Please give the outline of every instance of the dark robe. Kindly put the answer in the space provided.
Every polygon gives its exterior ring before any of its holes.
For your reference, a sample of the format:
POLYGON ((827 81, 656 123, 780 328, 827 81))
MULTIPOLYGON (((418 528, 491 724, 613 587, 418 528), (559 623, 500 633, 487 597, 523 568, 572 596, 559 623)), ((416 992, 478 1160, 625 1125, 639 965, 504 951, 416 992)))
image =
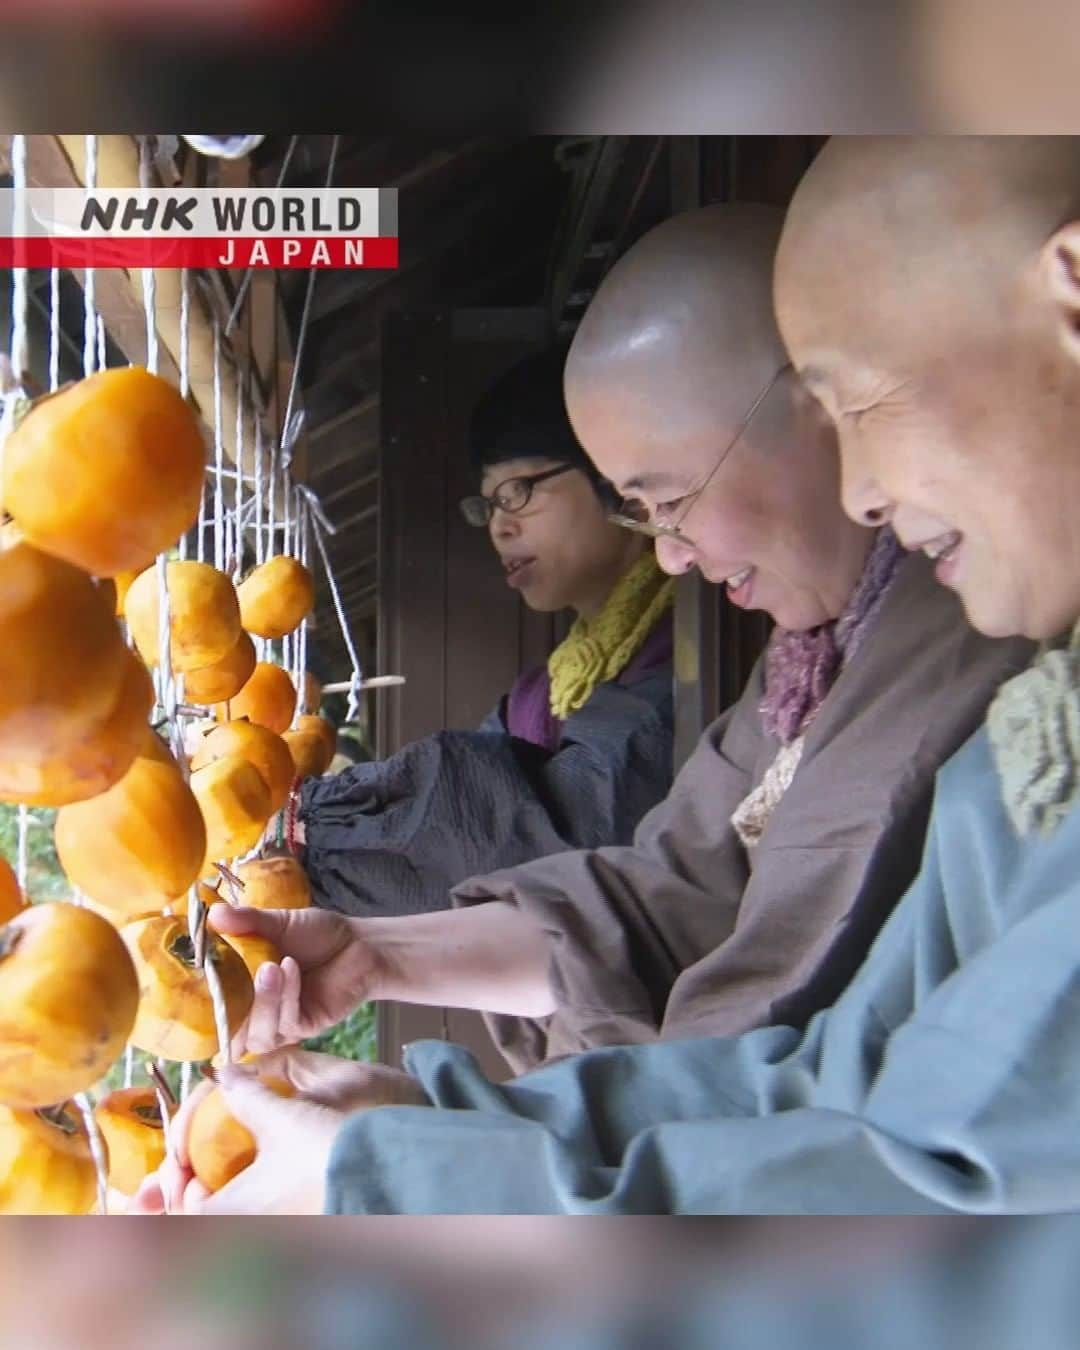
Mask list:
POLYGON ((665 797, 672 780, 672 624, 669 610, 618 679, 599 685, 584 706, 560 723, 543 714, 548 689, 545 670, 527 673, 477 731, 443 731, 409 745, 386 760, 356 765, 335 776, 305 781, 300 815, 306 830, 304 863, 317 905, 355 916, 373 917, 418 913, 450 907, 450 888, 469 876, 567 850, 630 841, 642 816, 665 797))

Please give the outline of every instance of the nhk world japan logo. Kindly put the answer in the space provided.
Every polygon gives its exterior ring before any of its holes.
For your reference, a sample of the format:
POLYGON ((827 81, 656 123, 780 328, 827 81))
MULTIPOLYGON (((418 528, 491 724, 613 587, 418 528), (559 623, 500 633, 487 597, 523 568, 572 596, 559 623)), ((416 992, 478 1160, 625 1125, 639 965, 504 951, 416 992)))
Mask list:
POLYGON ((224 189, 0 189, 0 267, 52 267, 277 268, 396 268, 398 263, 397 190, 372 188, 292 190, 224 189))

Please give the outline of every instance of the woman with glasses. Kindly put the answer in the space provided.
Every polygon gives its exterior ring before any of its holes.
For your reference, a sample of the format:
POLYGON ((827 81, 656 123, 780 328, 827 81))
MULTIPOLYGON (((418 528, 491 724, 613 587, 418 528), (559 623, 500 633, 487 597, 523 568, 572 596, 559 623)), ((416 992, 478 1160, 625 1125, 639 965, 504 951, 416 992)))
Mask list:
POLYGON ((409 915, 448 906, 451 887, 467 877, 566 849, 629 842, 642 815, 664 797, 672 778, 672 678, 671 581, 658 569, 651 544, 606 520, 613 499, 577 441, 566 414, 561 385, 566 348, 554 348, 519 362, 484 395, 471 418, 470 442, 481 490, 460 504, 467 522, 488 532, 508 585, 536 612, 571 611, 575 622, 544 666, 523 674, 477 732, 445 731, 408 746, 387 760, 355 766, 336 776, 306 781, 300 796, 300 828, 304 861, 317 905, 351 915, 409 915))

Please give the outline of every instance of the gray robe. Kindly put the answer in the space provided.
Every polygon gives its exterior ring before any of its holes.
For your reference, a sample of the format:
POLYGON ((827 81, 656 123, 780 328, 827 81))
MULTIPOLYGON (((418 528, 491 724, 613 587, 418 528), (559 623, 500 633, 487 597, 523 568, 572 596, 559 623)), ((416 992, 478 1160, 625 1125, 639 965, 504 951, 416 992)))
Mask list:
POLYGON ((861 648, 837 681, 807 735, 801 764, 756 849, 748 855, 729 821, 736 806, 760 782, 779 747, 761 728, 762 662, 737 705, 708 729, 668 795, 640 824, 632 846, 563 854, 465 882, 452 893, 457 906, 502 898, 537 918, 551 941, 551 974, 559 1011, 544 1023, 492 1014, 486 1020, 505 1057, 517 1073, 555 1056, 601 1046, 707 1034, 731 1035, 774 1022, 800 1027, 844 990, 879 929, 916 871, 929 813, 934 774, 979 723, 996 686, 1027 664, 1033 647, 1024 640, 993 641, 979 636, 967 624, 957 597, 935 582, 930 561, 918 554, 905 559, 861 648))
POLYGON ((348 1213, 816 1213, 1059 1212, 1080 1210, 1080 808, 1075 806, 1051 836, 1018 837, 1005 810, 986 732, 981 730, 941 772, 922 867, 845 993, 802 1031, 775 1025, 730 1038, 704 1038, 600 1049, 546 1066, 501 1088, 487 1082, 467 1052, 441 1042, 418 1042, 406 1059, 436 1108, 380 1109, 350 1117, 338 1134, 328 1173, 328 1209, 348 1213))

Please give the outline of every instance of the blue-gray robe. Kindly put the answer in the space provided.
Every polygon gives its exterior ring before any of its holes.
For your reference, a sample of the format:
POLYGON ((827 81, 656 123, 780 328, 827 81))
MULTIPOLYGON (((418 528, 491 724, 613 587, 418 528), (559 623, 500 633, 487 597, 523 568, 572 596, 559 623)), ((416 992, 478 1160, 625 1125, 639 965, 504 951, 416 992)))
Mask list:
POLYGON ((338 1135, 328 1174, 328 1211, 335 1213, 791 1213, 1040 1212, 1080 1210, 1080 809, 1074 809, 1051 836, 1019 838, 1006 814, 985 731, 978 732, 941 772, 921 870, 886 924, 851 986, 801 1032, 777 1025, 732 1038, 709 1038, 602 1049, 567 1058, 499 1087, 486 1080, 467 1051, 439 1042, 417 1042, 405 1059, 436 1108, 383 1108, 351 1116, 338 1135))

